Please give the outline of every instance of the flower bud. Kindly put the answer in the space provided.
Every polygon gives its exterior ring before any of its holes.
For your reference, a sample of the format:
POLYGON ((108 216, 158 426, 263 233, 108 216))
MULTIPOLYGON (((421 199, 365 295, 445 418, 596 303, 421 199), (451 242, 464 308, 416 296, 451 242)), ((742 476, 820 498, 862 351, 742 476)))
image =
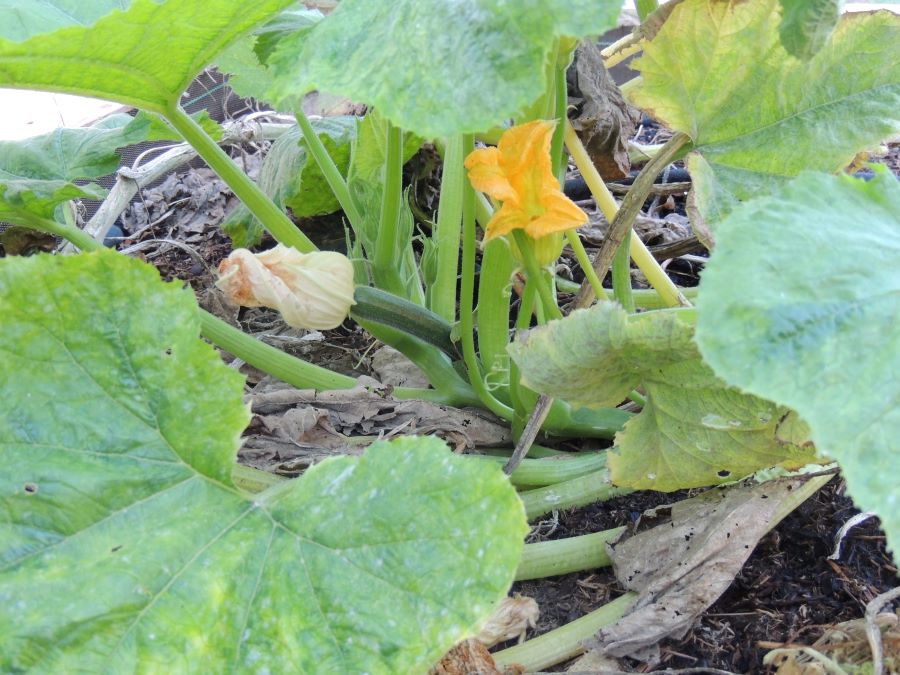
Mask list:
MULTIPOLYGON (((536 261, 541 268, 546 268, 555 264, 559 258, 564 248, 563 232, 557 232, 533 239, 529 239, 536 261)), ((523 258, 518 246, 513 238, 508 238, 511 252, 513 256, 519 263, 523 263, 523 258)))
POLYGON ((315 252, 304 254, 293 248, 279 245, 272 249, 255 255, 246 249, 236 249, 218 266, 219 280, 215 283, 232 303, 248 307, 265 306, 279 310, 287 324, 295 328, 316 329, 329 329, 337 327, 345 319, 354 303, 354 273, 352 264, 346 256, 336 252, 315 252))

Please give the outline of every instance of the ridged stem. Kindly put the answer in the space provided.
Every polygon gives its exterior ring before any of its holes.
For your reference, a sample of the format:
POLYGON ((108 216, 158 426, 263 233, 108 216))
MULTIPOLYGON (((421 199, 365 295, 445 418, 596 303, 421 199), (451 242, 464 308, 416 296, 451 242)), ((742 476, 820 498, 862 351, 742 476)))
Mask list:
POLYGON ((194 149, 207 164, 229 187, 241 201, 259 220, 264 228, 280 243, 291 246, 304 253, 315 251, 317 247, 302 233, 290 219, 262 190, 254 181, 249 178, 212 138, 188 115, 176 104, 169 107, 165 113, 166 118, 194 149))

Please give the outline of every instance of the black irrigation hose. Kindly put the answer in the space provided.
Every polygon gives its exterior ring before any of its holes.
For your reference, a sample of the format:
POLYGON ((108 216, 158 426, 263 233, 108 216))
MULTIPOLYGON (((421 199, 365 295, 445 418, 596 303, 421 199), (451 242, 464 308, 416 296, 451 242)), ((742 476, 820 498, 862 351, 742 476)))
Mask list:
MULTIPOLYGON (((588 187, 583 179, 580 175, 566 181, 564 188, 564 193, 571 199, 576 201, 590 199, 592 196, 588 187)), ((655 179, 653 183, 660 184, 686 182, 691 181, 690 176, 686 169, 674 167, 669 167, 668 171, 661 172, 655 179)), ((615 183, 622 185, 632 185, 639 171, 632 171, 628 177, 616 180, 615 183)))

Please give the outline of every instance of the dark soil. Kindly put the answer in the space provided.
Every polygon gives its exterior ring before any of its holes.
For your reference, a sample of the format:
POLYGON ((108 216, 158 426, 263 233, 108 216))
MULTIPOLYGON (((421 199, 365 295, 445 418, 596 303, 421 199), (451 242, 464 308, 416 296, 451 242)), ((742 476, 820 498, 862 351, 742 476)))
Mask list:
MULTIPOLYGON (((860 618, 870 600, 900 583, 876 519, 871 519, 851 530, 845 539, 839 561, 827 560, 834 549, 836 532, 857 511, 849 498, 842 494, 843 482, 836 479, 798 508, 762 540, 730 588, 702 617, 684 639, 662 643, 662 662, 657 668, 714 668, 739 673, 767 673, 761 659, 769 649, 760 647, 759 642, 812 643, 827 627, 838 622, 860 618)), ((600 569, 515 584, 513 591, 536 598, 541 608, 540 622, 529 638, 570 622, 607 603, 623 592, 610 569, 600 569)), ((554 539, 585 534, 624 525, 634 528, 643 510, 686 497, 689 492, 670 494, 643 492, 583 508, 560 512, 554 539)), ((637 661, 629 663, 638 672, 645 672, 637 661)))

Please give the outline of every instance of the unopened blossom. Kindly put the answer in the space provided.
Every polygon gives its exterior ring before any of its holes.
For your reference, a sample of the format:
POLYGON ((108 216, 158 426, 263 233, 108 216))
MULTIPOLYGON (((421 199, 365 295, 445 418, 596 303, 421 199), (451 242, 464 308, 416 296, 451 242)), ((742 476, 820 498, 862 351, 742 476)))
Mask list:
POLYGON ((588 223, 588 216, 559 189, 559 182, 553 174, 550 150, 555 122, 538 120, 528 123, 511 127, 502 134, 498 146, 478 149, 469 154, 465 161, 471 183, 476 189, 484 192, 502 204, 486 226, 485 241, 508 234, 516 229, 523 229, 531 238, 536 239, 588 223))
POLYGON ((302 253, 293 248, 280 245, 257 255, 246 249, 236 249, 218 266, 219 278, 216 284, 233 304, 249 307, 269 307, 279 310, 287 324, 295 328, 316 329, 330 329, 342 324, 354 302, 354 276, 352 264, 346 256, 336 252, 322 252, 302 253))

